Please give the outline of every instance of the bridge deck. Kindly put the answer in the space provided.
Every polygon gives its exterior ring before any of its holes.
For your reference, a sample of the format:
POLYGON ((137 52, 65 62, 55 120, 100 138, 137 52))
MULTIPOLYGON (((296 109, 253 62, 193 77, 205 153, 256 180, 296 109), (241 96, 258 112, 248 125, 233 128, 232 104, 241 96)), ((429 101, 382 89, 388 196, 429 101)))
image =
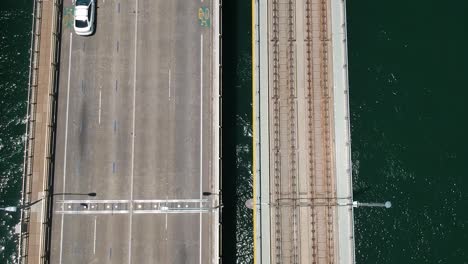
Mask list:
POLYGON ((220 144, 220 4, 219 0, 193 1, 134 0, 130 1, 97 0, 95 31, 91 36, 77 36, 74 31, 74 0, 34 0, 35 6, 31 51, 31 72, 22 207, 21 213, 19 263, 218 263, 220 256, 219 220, 221 204, 219 195, 203 196, 203 191, 219 194, 220 144))
POLYGON ((275 0, 256 6, 257 42, 255 58, 262 58, 254 69, 254 82, 257 86, 254 100, 259 107, 253 111, 257 121, 255 139, 261 146, 258 157, 255 153, 256 172, 255 183, 256 212, 256 242, 262 246, 256 247, 256 260, 263 263, 350 263, 350 258, 354 262, 352 232, 352 199, 350 165, 349 158, 342 161, 343 155, 349 155, 349 126, 347 96, 346 70, 344 37, 340 30, 344 32, 344 6, 327 0, 275 0), (338 28, 332 27, 338 20, 342 20, 338 28), (340 225, 347 225, 346 230, 340 225), (347 218, 347 222, 339 221, 347 218))

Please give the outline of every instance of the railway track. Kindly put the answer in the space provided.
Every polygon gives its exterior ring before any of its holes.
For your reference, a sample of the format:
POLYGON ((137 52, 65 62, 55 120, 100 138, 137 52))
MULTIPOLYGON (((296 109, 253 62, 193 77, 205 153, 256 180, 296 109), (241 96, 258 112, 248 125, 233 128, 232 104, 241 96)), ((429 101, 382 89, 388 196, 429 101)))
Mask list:
MULTIPOLYGON (((329 79, 328 81, 329 73, 328 69, 329 63, 329 44, 328 17, 327 6, 328 8, 327 0, 320 0, 320 38, 322 47, 321 48, 321 58, 322 62, 320 63, 322 96, 323 104, 323 126, 325 158, 324 157, 325 165, 326 193, 327 198, 334 197, 335 193, 333 184, 332 161, 332 157, 331 153, 332 147, 330 143, 331 139, 331 129, 330 106, 331 97, 330 94, 331 89, 329 85, 329 79)), ((333 233, 334 229, 334 222, 333 217, 335 200, 331 199, 327 199, 328 206, 326 208, 327 220, 326 218, 327 241, 327 263, 335 263, 334 246, 334 237, 333 233)))
MULTIPOLYGON (((274 192, 273 197, 279 197, 280 194, 281 178, 280 143, 279 138, 280 129, 279 118, 279 74, 279 49, 278 45, 279 39, 279 31, 278 27, 279 21, 279 5, 277 0, 272 3, 272 37, 271 41, 272 45, 272 60, 273 70, 272 91, 273 113, 273 177, 274 187, 272 188, 274 192)), ((275 255, 275 260, 281 259, 281 246, 282 244, 280 223, 281 221, 281 216, 278 201, 275 204, 274 213, 274 243, 275 247, 272 251, 275 255)))
MULTIPOLYGON (((309 192, 311 197, 315 197, 315 182, 313 176, 316 165, 314 157, 314 153, 313 146, 315 146, 314 130, 313 121, 314 123, 313 112, 313 108, 312 104, 314 96, 313 95, 313 90, 312 47, 312 0, 307 0, 305 8, 306 13, 305 18, 306 30, 305 34, 306 52, 306 78, 307 100, 307 124, 309 129, 307 134, 308 146, 308 163, 309 167, 308 171, 310 188, 309 192)), ((310 212, 310 235, 312 243, 311 256, 313 263, 317 255, 317 248, 316 243, 317 239, 316 228, 316 214, 315 207, 311 205, 310 212)))
MULTIPOLYGON (((273 69, 274 81, 273 90, 274 112, 275 156, 275 167, 274 171, 275 185, 275 197, 280 198, 285 194, 292 197, 297 196, 296 139, 297 134, 295 129, 296 123, 295 94, 295 58, 294 45, 295 39, 294 35, 295 25, 294 14, 295 8, 293 0, 273 1, 273 69), (285 150, 288 154, 286 159, 281 155, 285 150), (286 147, 281 146, 283 142, 287 142, 286 147), (289 177, 282 176, 285 172, 289 177), (289 131, 285 134, 281 131, 289 131), (287 170, 283 170, 286 166, 287 170)), ((277 198, 275 212, 275 239, 276 243, 275 255, 276 263, 280 263, 287 259, 289 263, 298 263, 298 252, 297 210, 280 206, 277 198), (285 241, 289 242, 285 246, 285 241)))
POLYGON ((332 103, 332 86, 329 82, 330 50, 329 41, 328 0, 272 0, 271 5, 270 43, 271 73, 271 116, 272 176, 271 195, 273 244, 272 253, 272 263, 335 263, 334 216, 336 208, 332 135, 332 117, 330 116, 332 103), (299 110, 305 113, 305 128, 300 132, 299 110), (296 41, 304 41, 303 52, 298 54, 296 41), (297 83, 298 73, 304 72, 303 83, 297 83), (306 163, 307 171, 300 171, 299 161, 306 163), (301 240, 312 247, 301 250, 301 240), (307 181, 307 193, 303 192, 304 188, 300 185, 307 181), (296 68, 301 59, 305 68, 296 68), (303 219, 305 215, 308 219, 306 224, 303 219), (303 142, 304 146, 300 146, 297 142, 303 142), (297 92, 302 89, 304 93, 297 92), (298 11, 301 5, 303 9, 298 11))

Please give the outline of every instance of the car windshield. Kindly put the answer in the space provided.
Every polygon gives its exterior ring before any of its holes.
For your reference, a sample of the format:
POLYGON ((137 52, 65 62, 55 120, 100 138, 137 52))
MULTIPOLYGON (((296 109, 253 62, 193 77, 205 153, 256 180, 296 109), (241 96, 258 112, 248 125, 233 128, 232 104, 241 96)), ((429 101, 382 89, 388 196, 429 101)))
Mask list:
POLYGON ((81 5, 88 6, 91 0, 76 0, 76 4, 77 6, 81 5))
POLYGON ((83 20, 75 20, 75 26, 79 28, 82 28, 87 27, 88 24, 87 21, 83 20))

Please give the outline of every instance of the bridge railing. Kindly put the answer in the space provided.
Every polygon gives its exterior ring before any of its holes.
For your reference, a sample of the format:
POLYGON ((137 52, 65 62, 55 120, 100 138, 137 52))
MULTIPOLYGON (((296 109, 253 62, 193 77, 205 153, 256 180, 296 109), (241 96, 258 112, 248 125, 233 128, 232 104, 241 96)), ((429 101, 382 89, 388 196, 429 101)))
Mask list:
POLYGON ((50 41, 51 45, 50 50, 50 60, 47 93, 46 116, 41 117, 47 122, 45 137, 38 140, 46 140, 44 156, 36 157, 36 162, 44 161, 44 176, 42 190, 43 194, 42 199, 43 199, 40 240, 38 251, 40 258, 40 263, 48 263, 49 259, 50 246, 51 208, 51 198, 49 191, 52 185, 52 179, 55 144, 55 130, 56 112, 57 106, 56 99, 58 80, 58 65, 60 54, 60 47, 62 0, 53 0, 52 7, 52 25, 50 39, 43 39, 42 29, 44 25, 42 20, 44 13, 44 4, 47 4, 42 0, 33 0, 32 27, 30 53, 30 62, 26 124, 26 133, 24 141, 24 153, 23 176, 19 232, 18 263, 25 264, 29 263, 30 241, 30 237, 31 213, 33 177, 33 171, 35 160, 34 151, 34 147, 37 134, 36 127, 38 113, 39 63, 41 41, 50 41))
MULTIPOLYGON (((21 204, 29 204, 31 201, 33 164, 33 160, 35 133, 37 99, 38 77, 41 29, 42 21, 42 11, 43 1, 33 1, 32 25, 30 53, 29 79, 28 84, 28 94, 26 120, 26 132, 24 140, 24 154, 22 191, 21 204)), ((30 221, 30 208, 22 209, 20 215, 19 244, 18 252, 19 263, 27 263, 28 261, 29 235, 28 228, 30 221)))

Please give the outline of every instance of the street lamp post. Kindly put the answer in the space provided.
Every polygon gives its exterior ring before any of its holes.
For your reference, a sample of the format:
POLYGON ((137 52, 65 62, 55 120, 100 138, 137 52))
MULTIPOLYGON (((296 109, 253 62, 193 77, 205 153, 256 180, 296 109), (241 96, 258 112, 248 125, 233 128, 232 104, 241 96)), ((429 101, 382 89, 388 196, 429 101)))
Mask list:
POLYGON ((386 201, 385 203, 366 203, 355 201, 353 201, 353 204, 352 204, 354 208, 361 207, 385 207, 387 209, 391 208, 392 205, 390 201, 386 201))
MULTIPOLYGON (((201 194, 204 196, 217 196, 219 197, 218 200, 221 200, 221 192, 219 193, 214 193, 206 191, 201 194)), ((221 201, 217 206, 205 208, 211 210, 215 210, 223 207, 224 206, 221 201)))
MULTIPOLYGON (((247 201, 246 199, 245 206, 245 207, 249 209, 253 209, 254 203, 253 199, 248 199, 247 201)), ((270 206, 270 203, 263 203, 262 202, 254 204, 257 206, 261 205, 270 206)))
MULTIPOLYGON (((390 201, 386 201, 385 203, 366 203, 362 202, 354 201, 351 203, 341 203, 339 202, 333 205, 340 206, 351 206, 355 208, 360 207, 384 207, 387 209, 391 208, 392 205, 390 201)), ((246 208, 253 209, 254 204, 253 199, 248 199, 245 204, 246 208)), ((268 203, 258 203, 254 205, 262 205, 270 206, 270 204, 268 203)), ((329 204, 314 204, 317 205, 329 206, 329 204)))
POLYGON ((17 211, 17 207, 13 206, 9 206, 7 207, 0 207, 0 211, 15 212, 17 211))
POLYGON ((206 191, 201 194, 204 196, 214 196, 212 195, 220 196, 220 194, 218 193, 206 192, 206 191))
MULTIPOLYGON (((46 198, 46 196, 43 197, 35 201, 28 204, 19 206, 20 207, 14 206, 0 207, 0 211, 15 212, 19 209, 25 209, 30 207, 46 198)), ((49 197, 55 196, 58 195, 84 195, 92 197, 96 196, 96 194, 95 192, 91 192, 89 193, 55 193, 50 195, 49 197)))

